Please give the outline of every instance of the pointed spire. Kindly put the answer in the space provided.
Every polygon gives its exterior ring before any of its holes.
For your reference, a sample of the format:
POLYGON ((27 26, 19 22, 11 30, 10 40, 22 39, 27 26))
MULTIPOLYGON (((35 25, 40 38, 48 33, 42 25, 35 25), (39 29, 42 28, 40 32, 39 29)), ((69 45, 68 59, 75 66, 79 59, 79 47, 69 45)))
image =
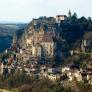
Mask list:
POLYGON ((68 17, 71 18, 71 12, 69 8, 68 17))

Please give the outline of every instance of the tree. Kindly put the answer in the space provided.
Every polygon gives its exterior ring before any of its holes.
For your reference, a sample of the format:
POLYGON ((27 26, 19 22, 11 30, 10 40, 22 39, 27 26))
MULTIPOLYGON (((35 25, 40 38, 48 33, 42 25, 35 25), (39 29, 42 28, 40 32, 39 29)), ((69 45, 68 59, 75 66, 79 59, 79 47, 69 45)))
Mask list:
POLYGON ((71 18, 72 23, 76 23, 77 21, 77 15, 78 14, 74 13, 71 18))
POLYGON ((79 24, 87 22, 87 20, 84 16, 78 19, 78 23, 81 23, 79 24))

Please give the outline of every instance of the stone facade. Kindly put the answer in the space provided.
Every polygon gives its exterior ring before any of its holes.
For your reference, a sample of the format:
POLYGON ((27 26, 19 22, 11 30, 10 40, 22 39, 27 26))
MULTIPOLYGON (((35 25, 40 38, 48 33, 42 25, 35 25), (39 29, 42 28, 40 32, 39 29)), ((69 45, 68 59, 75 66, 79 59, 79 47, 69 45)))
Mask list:
POLYGON ((26 50, 28 47, 30 54, 30 56, 33 57, 39 57, 43 58, 41 57, 49 58, 53 58, 55 52, 56 46, 56 42, 52 39, 56 36, 55 35, 54 31, 48 31, 46 32, 43 28, 42 26, 39 30, 35 30, 35 28, 31 27, 30 26, 27 32, 28 32, 26 35, 25 42, 26 50))
POLYGON ((66 15, 57 15, 56 18, 57 23, 60 23, 62 21, 66 21, 68 19, 66 15))

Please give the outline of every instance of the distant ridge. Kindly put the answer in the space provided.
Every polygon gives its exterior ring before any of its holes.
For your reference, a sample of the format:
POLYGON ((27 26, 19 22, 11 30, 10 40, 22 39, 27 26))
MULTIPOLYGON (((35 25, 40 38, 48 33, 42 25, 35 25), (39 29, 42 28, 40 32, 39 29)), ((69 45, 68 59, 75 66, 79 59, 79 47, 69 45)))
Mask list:
POLYGON ((0 24, 27 24, 29 22, 22 22, 10 21, 0 21, 0 24))
POLYGON ((3 51, 11 46, 12 40, 14 34, 15 32, 19 39, 20 35, 24 32, 24 28, 25 29, 27 24, 26 23, 18 22, 12 22, 4 21, 0 21, 0 53, 3 52, 3 51))

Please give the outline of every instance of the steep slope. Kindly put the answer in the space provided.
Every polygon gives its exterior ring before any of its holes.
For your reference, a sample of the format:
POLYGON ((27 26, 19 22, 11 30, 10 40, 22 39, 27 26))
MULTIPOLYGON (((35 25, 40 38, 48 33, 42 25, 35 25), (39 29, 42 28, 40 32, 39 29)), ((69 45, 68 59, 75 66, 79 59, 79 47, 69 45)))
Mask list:
POLYGON ((16 33, 18 37, 19 38, 22 33, 23 33, 26 26, 26 24, 0 24, 0 52, 4 51, 5 49, 10 47, 12 42, 12 40, 14 33, 16 33))

